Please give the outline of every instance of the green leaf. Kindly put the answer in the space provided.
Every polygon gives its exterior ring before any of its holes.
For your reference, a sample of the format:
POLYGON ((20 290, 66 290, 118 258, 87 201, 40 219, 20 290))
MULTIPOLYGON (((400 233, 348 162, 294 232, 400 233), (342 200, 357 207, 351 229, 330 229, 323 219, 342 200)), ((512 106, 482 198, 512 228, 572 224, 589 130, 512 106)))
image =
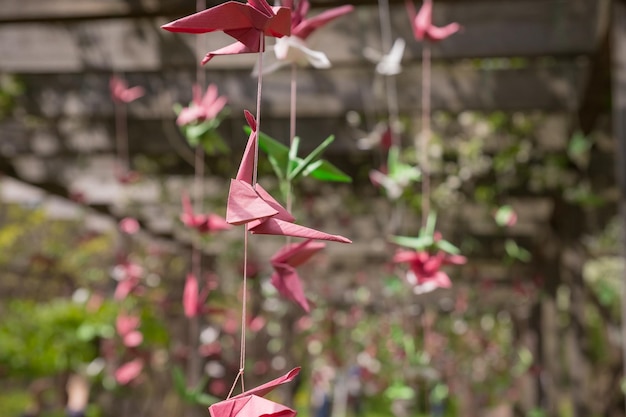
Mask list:
MULTIPOLYGON (((272 138, 263 132, 259 132, 258 137, 259 144, 259 148, 264 152, 270 156, 274 157, 278 163, 286 168, 289 158, 289 148, 277 140, 272 138)), ((248 135, 252 132, 249 126, 245 126, 244 130, 248 135)))
MULTIPOLYGON (((286 178, 287 174, 287 170, 289 163, 289 148, 283 144, 267 135, 262 132, 259 132, 258 137, 259 148, 268 155, 268 158, 275 172, 279 178, 286 178)), ((251 133, 251 128, 245 125, 244 130, 248 135, 251 133)))
POLYGON ((353 181, 351 177, 329 162, 324 160, 318 160, 307 167, 303 172, 303 176, 311 176, 311 177, 321 181, 332 182, 342 182, 349 183, 353 181))
POLYGON ((298 177, 307 166, 316 160, 335 139, 334 135, 331 135, 325 140, 308 155, 302 160, 298 164, 294 170, 289 173, 288 179, 292 180, 298 177))
POLYGON ((525 249, 519 246, 515 241, 511 239, 507 239, 505 242, 505 250, 508 256, 514 259, 524 262, 529 262, 532 257, 531 253, 525 249))
POLYGON ((294 137, 290 148, 288 157, 289 159, 287 171, 287 176, 290 176, 291 172, 295 169, 302 160, 297 156, 300 141, 299 137, 294 137))
POLYGON ((590 140, 579 131, 574 133, 569 142, 567 152, 569 156, 573 159, 582 155, 586 153, 591 148, 592 144, 590 140))
POLYGON ((444 252, 455 255, 460 254, 460 249, 449 242, 445 240, 439 240, 434 244, 438 247, 437 248, 444 252))
POLYGON ((428 216, 424 230, 420 234, 420 235, 433 236, 435 231, 436 221, 437 216, 435 212, 431 212, 428 216))
POLYGON ((184 374, 180 367, 174 366, 172 370, 172 375, 175 388, 181 397, 187 397, 187 389, 184 374))
POLYGON ((205 393, 198 393, 195 397, 194 399, 197 404, 206 406, 210 406, 218 402, 217 398, 205 393))
POLYGON ((434 240, 432 236, 423 235, 418 237, 393 236, 390 240, 398 245, 407 247, 418 250, 424 249, 429 247, 434 244, 434 240))

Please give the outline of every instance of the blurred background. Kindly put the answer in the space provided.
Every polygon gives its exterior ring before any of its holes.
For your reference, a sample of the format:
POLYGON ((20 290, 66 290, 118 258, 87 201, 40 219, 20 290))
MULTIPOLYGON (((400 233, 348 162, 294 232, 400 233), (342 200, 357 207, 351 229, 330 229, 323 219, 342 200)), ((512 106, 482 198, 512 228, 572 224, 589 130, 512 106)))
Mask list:
MULTIPOLYGON (((268 396, 312 417, 439 416, 577 416, 625 416, 622 326, 623 250, 620 205, 626 194, 626 2, 619 0, 435 0, 433 23, 459 22, 462 30, 442 42, 417 42, 404 1, 353 1, 354 10, 323 27, 307 40, 309 47, 327 53, 331 69, 299 68, 294 78, 289 67, 263 75, 262 131, 289 147, 292 79, 297 80, 296 115, 301 159, 330 135, 336 136, 323 158, 352 181, 320 182, 310 176, 300 179, 287 199, 273 163, 261 151, 258 181, 283 203, 291 197, 298 223, 351 238, 352 245, 330 244, 298 270, 311 312, 286 299, 270 282, 270 258, 286 241, 279 237, 251 236, 246 271, 248 277, 246 387, 250 388, 302 365, 300 377, 268 396), (423 286, 416 265, 397 262, 394 236, 431 237, 412 248, 438 258, 433 270, 450 278, 452 285, 423 286), (397 37, 407 41, 398 75, 383 74, 377 64, 397 37), (422 188, 425 154, 431 183, 427 196, 422 188), (424 49, 428 49, 430 81, 424 85, 424 49), (436 215, 424 226, 424 199, 436 215), (426 131, 431 141, 425 152, 418 145, 426 131), (427 110, 422 95, 426 85, 431 92, 427 110)), ((159 26, 220 1, 144 0, 0 0, 0 416, 204 416, 208 405, 225 398, 239 369, 244 227, 211 233, 190 226, 183 203, 190 195, 194 211, 225 216, 229 179, 235 175, 247 137, 243 109, 256 110, 256 54, 217 57, 200 68, 202 56, 233 41, 221 31, 198 36, 165 32, 159 26), (218 115, 186 126, 176 116, 192 102, 194 83, 203 94, 210 82, 228 102, 218 115), (187 274, 192 271, 200 288, 194 291, 187 274)), ((311 17, 349 2, 311 0, 311 17)))

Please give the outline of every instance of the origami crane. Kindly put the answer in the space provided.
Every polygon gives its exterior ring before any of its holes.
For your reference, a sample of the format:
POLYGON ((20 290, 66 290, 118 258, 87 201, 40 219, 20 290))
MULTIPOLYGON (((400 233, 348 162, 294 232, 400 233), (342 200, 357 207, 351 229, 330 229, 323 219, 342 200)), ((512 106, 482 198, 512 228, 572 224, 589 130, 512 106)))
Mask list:
POLYGON ((426 40, 434 42, 440 41, 459 31, 462 27, 457 23, 451 23, 442 27, 438 27, 432 24, 432 11, 433 7, 432 0, 425 0, 418 14, 416 11, 412 0, 405 0, 406 7, 410 18, 414 35, 417 40, 426 40))
POLYGON ((215 214, 198 214, 194 213, 189 196, 184 192, 181 197, 183 209, 183 213, 179 216, 185 226, 195 229, 202 233, 207 233, 221 231, 230 229, 232 227, 223 218, 215 214))
POLYGON ((282 247, 270 260, 275 272, 271 275, 271 282, 282 296, 295 302, 303 308, 309 314, 310 308, 309 302, 305 296, 299 276, 296 270, 297 266, 301 265, 307 261, 316 253, 325 247, 324 243, 314 241, 310 239, 297 244, 289 244, 282 247))
POLYGON ((197 84, 193 86, 193 97, 192 102, 189 106, 182 109, 178 115, 176 123, 180 126, 204 121, 214 119, 225 106, 227 102, 227 97, 223 96, 219 96, 217 87, 214 83, 209 85, 203 97, 200 88, 197 84))
POLYGON ((413 166, 400 162, 399 147, 391 146, 389 150, 386 169, 382 171, 380 170, 371 170, 369 175, 371 182, 375 185, 379 185, 384 187, 390 199, 395 200, 402 196, 405 189, 413 182, 418 181, 421 177, 421 173, 419 169, 413 166))
POLYGON ((449 288, 452 284, 449 275, 440 269, 443 265, 450 264, 460 265, 466 263, 466 258, 459 255, 451 255, 441 251, 434 254, 424 251, 399 250, 395 255, 393 259, 394 263, 409 263, 409 271, 407 274, 407 279, 414 287, 414 293, 420 294, 432 291, 437 288, 449 288))
POLYGON ((250 112, 245 111, 245 115, 251 130, 247 145, 236 178, 231 180, 227 204, 226 223, 237 225, 247 224, 249 231, 253 234, 263 234, 278 235, 351 243, 349 239, 341 236, 328 234, 317 230, 294 224, 295 218, 284 208, 259 184, 252 185, 253 181, 254 161, 258 142, 256 121, 250 112))
POLYGON ((117 383, 121 385, 125 385, 131 382, 139 376, 144 366, 144 362, 142 358, 138 358, 131 361, 127 362, 122 365, 115 371, 114 375, 117 383))
POLYGON ((126 82, 122 79, 116 76, 112 76, 109 83, 110 91, 112 99, 117 102, 129 103, 143 96, 145 92, 143 88, 139 86, 129 88, 126 82))
POLYGON ((278 386, 291 381, 300 373, 299 367, 292 370, 283 376, 273 380, 258 387, 244 392, 229 399, 214 404, 209 407, 209 413, 213 417, 295 417, 297 412, 285 406, 263 398, 267 394, 278 386))
POLYGON ((300 0, 294 8, 294 0, 283 0, 281 4, 292 11, 291 16, 291 35, 277 39, 276 43, 273 47, 276 61, 268 63, 263 72, 268 73, 272 72, 288 64, 293 63, 304 66, 308 64, 316 68, 328 68, 332 65, 324 52, 314 50, 308 47, 307 42, 308 37, 318 29, 326 25, 337 18, 353 11, 354 7, 351 5, 345 5, 327 10, 309 19, 305 17, 309 10, 310 5, 308 0, 300 0))
POLYGON ((376 72, 382 75, 388 75, 386 76, 397 75, 402 71, 401 62, 404 53, 406 42, 401 38, 397 38, 388 53, 384 55, 372 48, 367 47, 363 51, 365 58, 374 63, 376 63, 376 72))
POLYGON ((195 317, 200 314, 219 311, 216 309, 210 309, 204 305, 208 297, 210 292, 215 287, 212 284, 211 280, 215 276, 209 276, 207 282, 201 292, 199 288, 198 280, 194 274, 188 273, 186 279, 183 294, 183 298, 182 302, 185 316, 189 318, 195 317))
POLYGON ((140 318, 137 316, 119 314, 116 320, 116 330, 118 334, 122 339, 123 343, 126 347, 137 347, 143 342, 143 336, 141 332, 137 330, 140 324, 140 318))
POLYGON ((196 34, 221 31, 239 41, 230 45, 208 53, 202 61, 203 65, 217 55, 223 55, 264 52, 264 36, 281 37, 290 34, 291 23, 290 10, 283 7, 271 7, 266 0, 248 0, 245 4, 234 1, 230 1, 197 13, 179 19, 162 26, 163 29, 173 32, 191 33, 196 34))

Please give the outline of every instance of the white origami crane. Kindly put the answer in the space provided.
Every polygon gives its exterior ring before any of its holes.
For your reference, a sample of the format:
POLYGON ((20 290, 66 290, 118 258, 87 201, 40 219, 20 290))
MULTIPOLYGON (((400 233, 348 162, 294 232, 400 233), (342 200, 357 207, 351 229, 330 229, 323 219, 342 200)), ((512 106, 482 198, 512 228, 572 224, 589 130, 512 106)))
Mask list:
POLYGON ((397 38, 392 46, 391 50, 387 54, 383 55, 372 48, 368 47, 363 50, 363 56, 371 62, 376 64, 376 72, 382 75, 390 76, 399 74, 402 70, 401 63, 405 48, 406 42, 401 38, 397 38))

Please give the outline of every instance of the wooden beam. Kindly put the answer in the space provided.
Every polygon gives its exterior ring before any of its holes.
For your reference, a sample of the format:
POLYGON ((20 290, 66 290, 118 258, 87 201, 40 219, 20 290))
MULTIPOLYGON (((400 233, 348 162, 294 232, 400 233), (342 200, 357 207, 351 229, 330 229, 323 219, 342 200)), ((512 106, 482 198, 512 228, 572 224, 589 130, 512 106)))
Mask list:
MULTIPOLYGON (((191 2, 182 2, 178 0, 82 0, 78 2, 71 0, 51 0, 44 2, 37 0, 4 0, 2 14, 0 14, 0 23, 59 21, 69 21, 126 17, 182 16, 190 14, 195 12, 195 4, 191 2)), ((336 7, 347 4, 355 4, 361 7, 377 5, 377 0, 359 0, 358 2, 342 0, 309 0, 313 9, 336 7)), ((448 3, 464 5, 469 3, 478 4, 487 2, 498 3, 505 3, 492 0, 437 0, 438 7, 447 7, 448 3)), ((207 0, 207 7, 211 7, 224 2, 226 0, 207 0)), ((389 3, 393 5, 402 5, 405 0, 390 0, 389 3)), ((546 0, 534 0, 535 4, 538 6, 546 0)), ((518 0, 505 2, 508 6, 515 4, 518 0)), ((579 3, 586 2, 592 2, 592 0, 574 0, 579 3)), ((414 1, 419 5, 419 0, 414 1)))
MULTIPOLYGON (((530 110, 563 111, 577 108, 582 78, 585 73, 585 63, 566 61, 552 65, 540 65, 517 69, 483 70, 464 65, 454 66, 436 66, 433 75, 433 108, 451 111, 476 110, 500 110, 505 111, 530 110)), ((25 85, 26 93, 19 102, 29 114, 48 119, 70 116, 90 118, 111 117, 114 112, 108 89, 109 73, 86 73, 78 74, 23 75, 19 77, 25 85)), ((384 112, 382 93, 371 68, 336 68, 324 71, 302 70, 298 76, 298 115, 305 118, 342 117, 349 111, 368 112, 384 112)), ((140 119, 173 118, 172 105, 176 102, 189 103, 194 76, 194 70, 184 71, 147 72, 128 74, 129 85, 143 85, 147 90, 146 96, 129 105, 129 116, 140 119)), ((221 70, 208 72, 208 80, 219 85, 220 93, 229 97, 229 104, 234 114, 241 114, 243 109, 255 109, 256 80, 249 76, 249 70, 221 70)), ((280 72, 264 78, 263 109, 266 117, 286 118, 289 114, 289 98, 290 79, 280 72)), ((410 64, 397 79, 400 94, 399 107, 404 114, 411 114, 419 110, 420 100, 419 65, 410 64)))
MULTIPOLYGON (((154 71, 170 67, 191 66, 200 61, 194 52, 196 35, 168 33, 159 28, 170 18, 117 18, 119 19, 64 22, 7 23, 0 25, 0 71, 21 73, 32 72, 80 72, 88 70, 112 71, 154 71)), ((597 46, 596 30, 598 3, 585 0, 572 0, 565 2, 558 0, 522 0, 511 2, 489 0, 474 3, 466 2, 443 4, 436 9, 435 21, 460 21, 463 25, 463 32, 433 46, 433 58, 438 59, 453 59, 493 57, 574 56, 591 53, 597 46)), ((363 50, 366 46, 381 50, 377 7, 361 6, 353 13, 334 22, 311 38, 312 45, 328 54, 335 66, 364 65, 363 50)), ((400 4, 392 8, 393 35, 407 39, 406 61, 420 59, 422 45, 414 40, 404 6, 400 4)), ((217 57, 206 66, 207 70, 232 68, 251 68, 255 61, 254 55, 217 57)), ((232 42, 232 38, 217 32, 203 35, 205 51, 213 50, 232 42)))

